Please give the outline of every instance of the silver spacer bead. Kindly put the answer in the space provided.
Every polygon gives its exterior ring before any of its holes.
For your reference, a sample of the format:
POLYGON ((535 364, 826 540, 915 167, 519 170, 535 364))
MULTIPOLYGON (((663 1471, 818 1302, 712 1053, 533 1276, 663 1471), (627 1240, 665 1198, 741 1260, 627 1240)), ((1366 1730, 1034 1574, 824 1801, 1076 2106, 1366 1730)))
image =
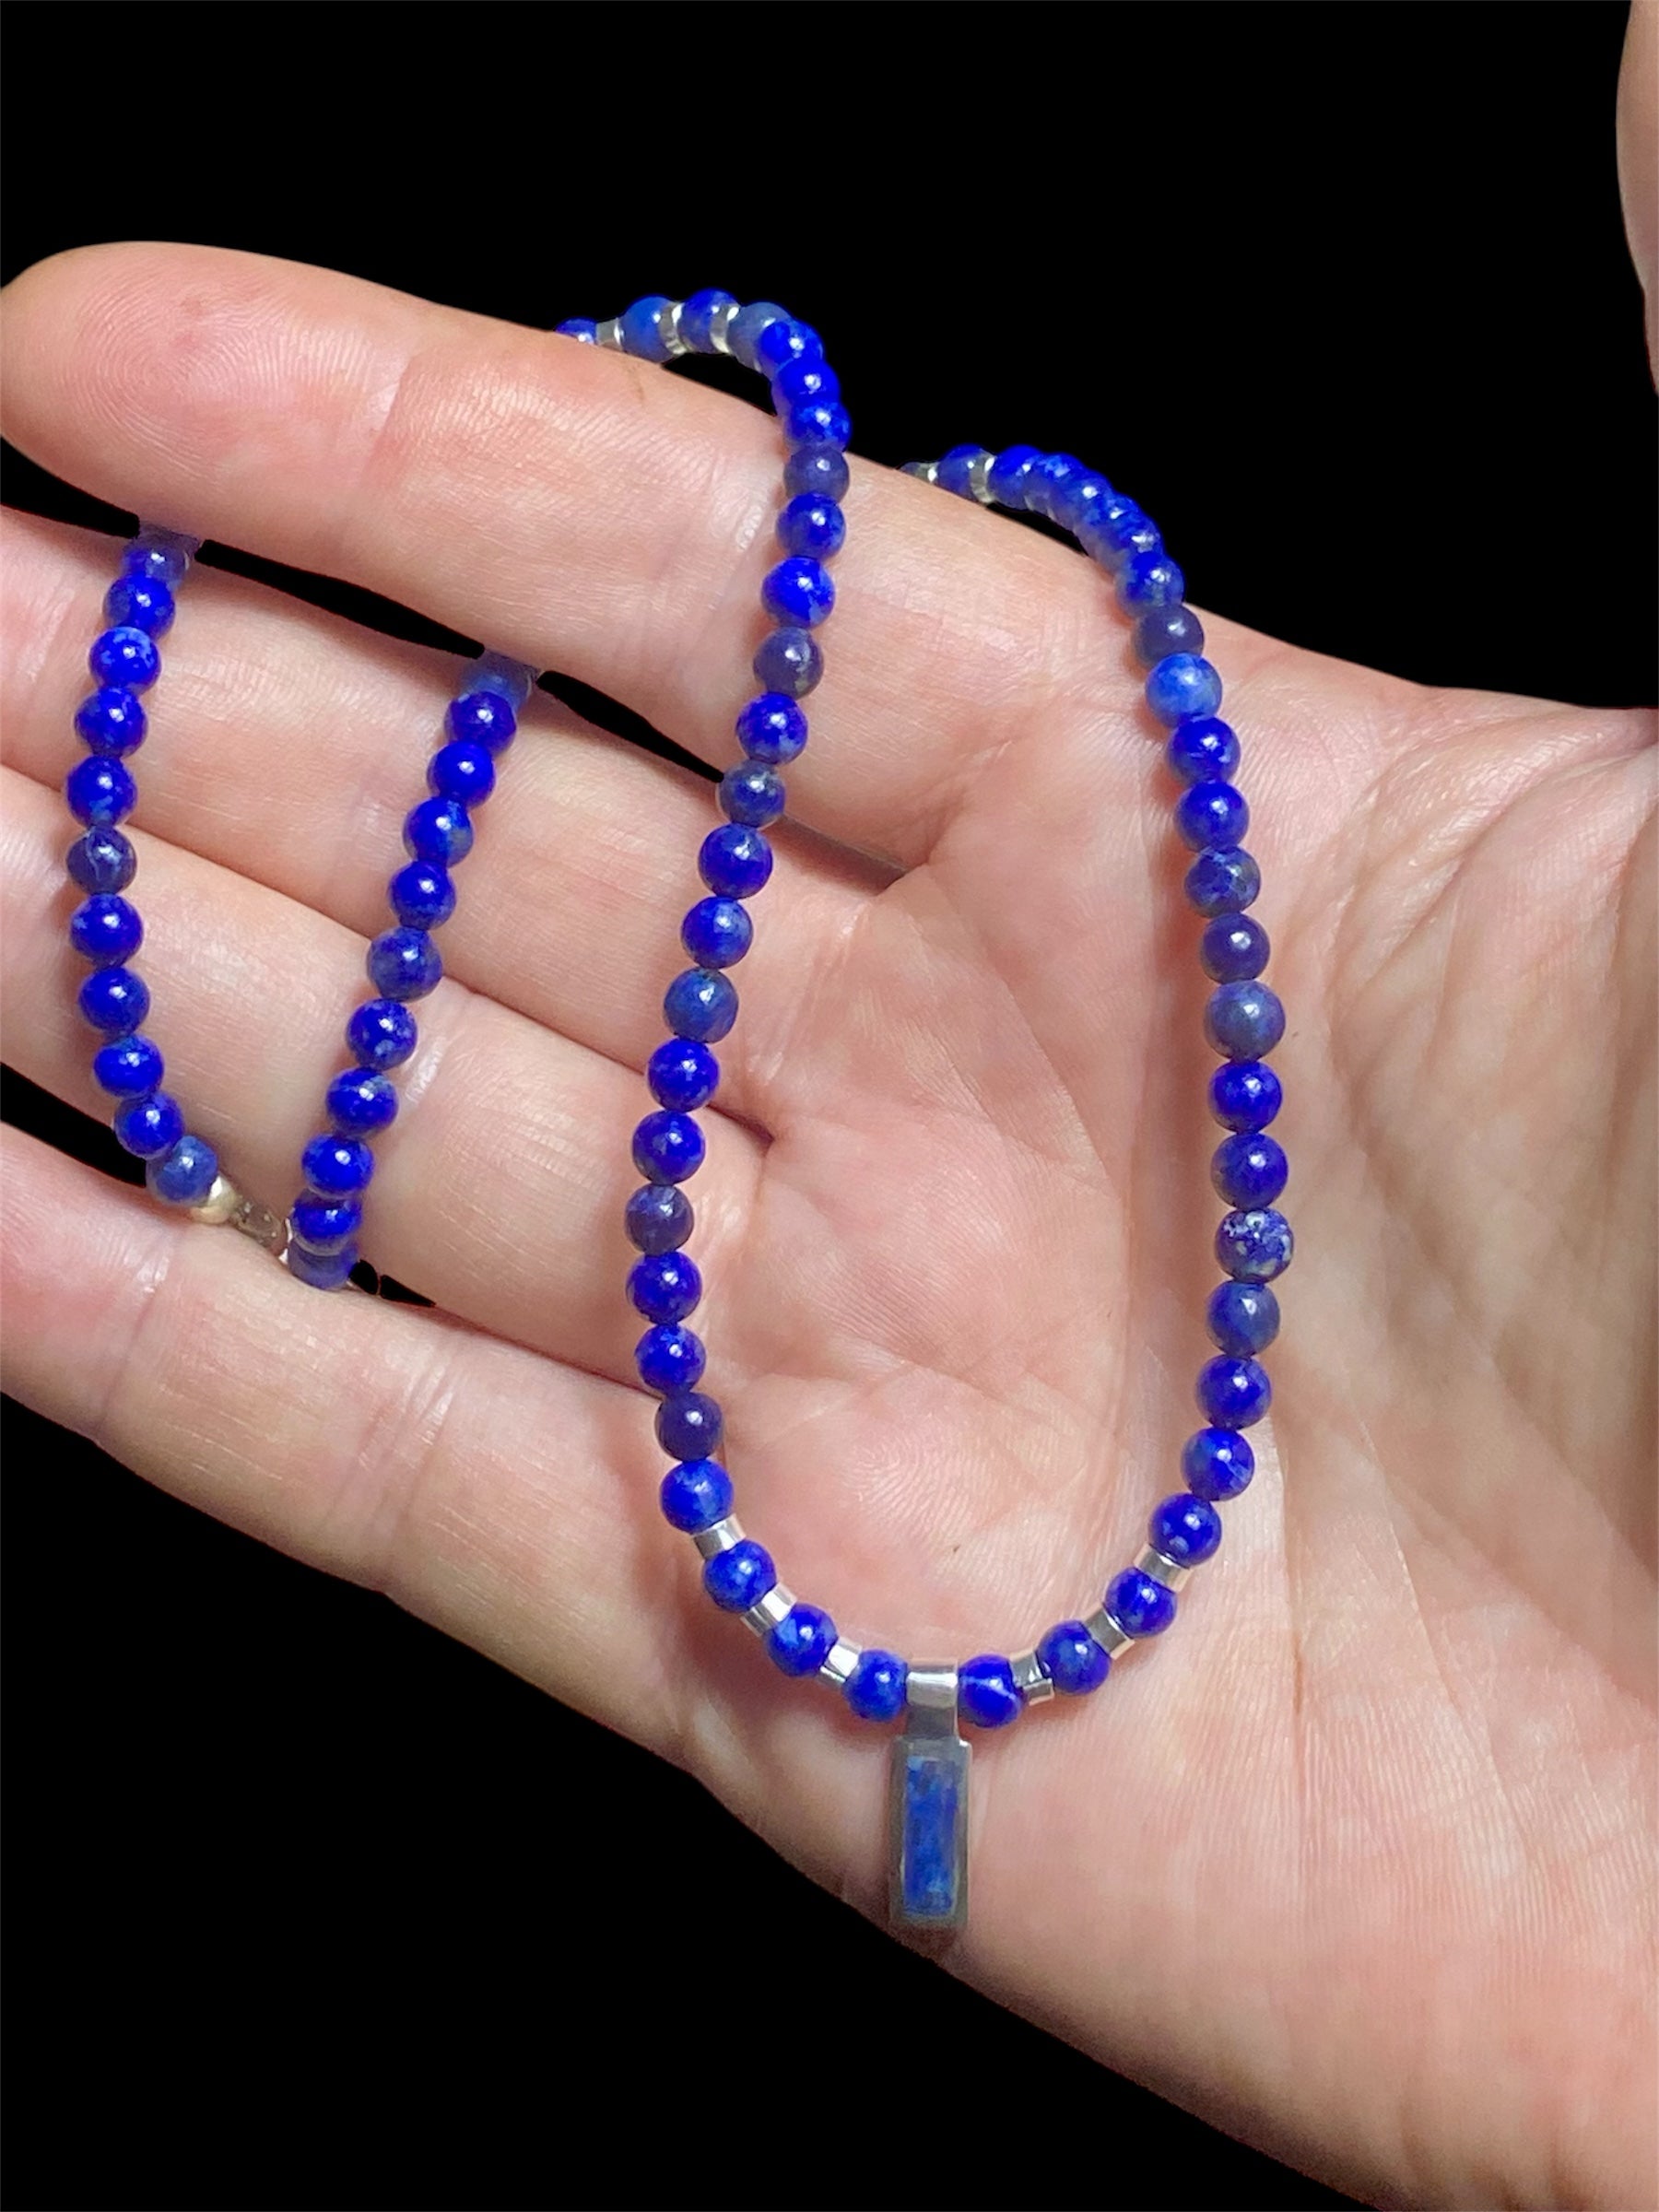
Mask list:
POLYGON ((1088 1631, 1105 1651, 1110 1658, 1135 1641, 1101 1608, 1096 1609, 1083 1619, 1088 1631))
POLYGON ((1160 1583, 1173 1592, 1179 1592, 1190 1578, 1192 1568, 1170 1559, 1151 1546, 1147 1545, 1133 1562, 1137 1571, 1160 1583))
POLYGON ((742 1621, 757 1635, 763 1637, 787 1616, 796 1602, 794 1594, 780 1583, 775 1585, 758 1603, 741 1615, 742 1621))
POLYGON ((989 486, 989 471, 994 456, 989 450, 982 449, 969 465, 968 473, 970 487, 975 500, 983 505, 994 505, 994 496, 989 486))
POLYGON ((1022 1691, 1028 1703, 1037 1703, 1053 1698, 1055 1694, 1053 1683, 1042 1671, 1034 1648, 1012 1653, 1010 1662, 1015 1684, 1022 1691))
POLYGON ((741 303, 734 301, 727 305, 718 308, 710 318, 711 341, 714 350, 724 354, 731 353, 728 339, 731 324, 740 311, 741 303))
POLYGON ((595 332, 595 344, 601 347, 620 352, 624 350, 624 346, 620 318, 613 317, 597 322, 595 332))
POLYGON ((900 473, 933 485, 937 483, 937 463, 912 462, 902 465, 900 473))
POLYGON ((735 1516, 728 1516, 694 1535, 693 1541, 700 1557, 707 1559, 732 1547, 743 1539, 743 1531, 735 1516))
POLYGON ((234 1184, 223 1174, 217 1176, 206 1198, 198 1205, 187 1209, 189 1219, 208 1226, 225 1225, 232 1220, 241 1203, 241 1195, 234 1184))
POLYGON ((196 1206, 186 1209, 188 1218, 205 1226, 230 1226, 280 1259, 288 1247, 288 1220, 244 1195, 226 1175, 218 1175, 206 1198, 196 1206))
POLYGON ((820 1677, 840 1690, 849 1680, 863 1654, 863 1647, 845 1639, 838 1639, 818 1672, 820 1677))
POLYGON ((659 336, 672 357, 683 356, 693 350, 681 332, 682 302, 672 301, 657 312, 656 324, 659 336))

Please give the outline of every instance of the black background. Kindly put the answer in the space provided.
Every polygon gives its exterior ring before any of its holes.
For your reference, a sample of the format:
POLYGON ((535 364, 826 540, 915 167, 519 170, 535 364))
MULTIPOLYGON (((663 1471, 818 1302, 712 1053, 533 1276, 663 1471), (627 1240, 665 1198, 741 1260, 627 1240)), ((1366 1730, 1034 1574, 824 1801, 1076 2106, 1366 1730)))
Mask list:
MULTIPOLYGON (((1616 5, 846 7, 53 6, 9 9, 6 274, 60 247, 131 236, 173 236, 311 260, 535 326, 708 283, 784 301, 827 333, 866 454, 895 464, 968 438, 1079 450, 1158 512, 1202 604, 1304 644, 1412 677, 1616 704, 1653 695, 1654 409, 1618 204, 1612 111, 1625 11, 1616 5)), ((785 1867, 688 1782, 371 1595, 297 1566, 148 1488, 80 1441, 13 1407, 7 1424, 10 2202, 14 2206, 1318 2206, 1346 2201, 1168 2109, 908 1957, 785 1867), (946 2053, 961 2097, 910 2125, 906 2056, 946 2053)), ((12 1078, 6 1113, 114 1173, 129 1168, 105 1133, 12 1078)), ((11 503, 116 529, 126 520, 8 454, 11 503)), ((418 618, 304 578, 295 587, 414 637, 445 638, 418 618)))

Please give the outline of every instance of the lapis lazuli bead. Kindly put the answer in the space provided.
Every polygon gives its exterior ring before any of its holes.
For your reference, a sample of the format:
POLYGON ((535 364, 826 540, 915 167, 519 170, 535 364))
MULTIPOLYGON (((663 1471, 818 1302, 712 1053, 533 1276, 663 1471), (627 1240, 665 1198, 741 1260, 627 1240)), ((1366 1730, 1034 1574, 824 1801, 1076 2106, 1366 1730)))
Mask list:
POLYGON ((842 451, 850 441, 852 430, 850 414, 841 401, 814 397, 796 403, 780 416, 781 428, 787 441, 793 446, 842 451))
POLYGON ((182 539, 178 535, 158 529, 144 529, 123 548, 120 560, 122 573, 164 583, 174 590, 187 576, 191 564, 190 541, 182 539))
POLYGON ((700 1273, 689 1256, 678 1251, 641 1256, 629 1272, 627 1287, 630 1300, 645 1319, 656 1323, 674 1323, 684 1319, 700 1303, 702 1288, 700 1273))
POLYGON ((756 1605, 777 1584, 776 1570, 770 1555, 758 1542, 746 1538, 706 1559, 702 1572, 703 1586, 713 1603, 724 1612, 745 1612, 756 1605))
POLYGON ((1237 1430, 1253 1426, 1263 1418, 1271 1406, 1271 1382, 1265 1370, 1254 1359, 1235 1359, 1221 1356, 1206 1362, 1200 1371, 1196 1388, 1197 1404, 1208 1422, 1217 1427, 1237 1430))
POLYGON ((379 996, 356 1008, 347 1021, 346 1035, 348 1047, 359 1066, 382 1073, 406 1063, 415 1052, 419 1033, 414 1014, 402 1002, 379 996))
POLYGON ((782 815, 787 803, 787 792, 782 779, 771 769, 752 762, 731 770, 723 777, 717 790, 718 803, 730 820, 750 827, 764 828, 782 815))
POLYGON ((325 1093, 325 1109, 335 1134, 351 1137, 371 1137, 391 1124, 397 1112, 397 1092, 383 1074, 355 1068, 340 1072, 332 1079, 325 1093))
POLYGON ((89 894, 115 894, 127 888, 136 873, 136 854, 129 840, 118 830, 112 828, 90 828, 71 844, 65 855, 66 872, 78 888, 89 894))
POLYGON ((110 585, 104 600, 104 615, 113 628, 135 628, 153 640, 164 635, 174 620, 175 607, 172 593, 163 579, 124 573, 110 585))
POLYGON ((1213 1342, 1225 1356, 1240 1359, 1254 1358, 1276 1341, 1281 1321, 1276 1294, 1265 1284, 1230 1279, 1215 1288, 1206 1304, 1206 1327, 1213 1342))
POLYGON ((185 1132, 182 1112, 175 1100, 164 1092, 154 1092, 123 1101, 113 1114, 113 1131, 123 1148, 147 1160, 167 1153, 185 1132))
MULTIPOLYGON (((492 651, 481 653, 465 673, 469 691, 464 697, 481 691, 489 692, 505 701, 516 718, 535 688, 535 672, 531 666, 492 651)), ((512 734, 505 731, 501 742, 512 734)))
POLYGON ((707 1103, 717 1091, 721 1071, 714 1054, 701 1042, 676 1036, 655 1048, 647 1065, 647 1081, 653 1096, 661 1106, 683 1112, 692 1112, 707 1103))
POLYGON ((773 868, 773 854, 769 841, 760 831, 740 825, 729 825, 710 832, 699 850, 698 869, 709 889, 720 897, 740 900, 755 896, 767 884, 773 868))
POLYGON ((124 1037, 141 1027, 150 1008, 150 994, 142 978, 128 969, 120 966, 96 969, 84 979, 77 993, 77 1006, 90 1026, 111 1037, 124 1037))
POLYGON ((1184 578, 1178 565, 1162 550, 1131 553, 1117 573, 1116 591, 1119 603, 1125 612, 1136 614, 1151 606, 1180 602, 1184 596, 1184 578))
MULTIPOLYGON (((1202 653, 1205 633, 1198 617, 1182 603, 1148 608, 1137 619, 1135 630, 1135 646, 1138 659, 1150 669, 1172 654, 1195 656, 1202 653)), ((1157 702, 1153 702, 1155 712, 1159 712, 1157 702)))
POLYGON ((1107 480, 1094 472, 1084 469, 1065 478, 1053 493, 1051 500, 1053 517, 1059 525, 1080 537, 1112 496, 1112 488, 1107 480))
POLYGON ((435 796, 469 806, 486 802, 495 789, 496 772, 493 757, 487 745, 469 740, 455 740, 440 747, 429 761, 428 787, 435 796))
POLYGON ((1056 500, 1068 479, 1085 474, 1082 463, 1075 456, 1063 453, 1043 454, 1034 463, 1025 480, 1025 502, 1029 510, 1051 520, 1058 520, 1056 500))
POLYGON ((964 499, 975 499, 971 474, 972 465, 984 454, 984 450, 976 444, 963 444, 950 448, 935 465, 935 481, 938 488, 964 499))
POLYGON ((134 691, 145 689, 154 683, 160 671, 160 654, 153 641, 140 629, 124 625, 104 631, 95 640, 88 655, 89 671, 101 685, 123 687, 134 691))
POLYGON ((438 949, 425 931, 399 926, 374 938, 367 950, 366 968, 370 981, 382 996, 396 1000, 407 1000, 427 995, 442 977, 442 967, 438 949))
POLYGON ((775 621, 791 627, 811 629, 822 623, 833 609, 835 594, 830 575, 819 561, 802 556, 792 556, 778 563, 764 578, 761 592, 763 606, 775 621))
POLYGON ((465 803, 434 795, 418 803, 406 817, 403 834, 406 850, 417 860, 451 867, 465 858, 473 847, 474 829, 465 803))
POLYGON ((863 1651, 844 1686, 845 1702, 857 1718, 883 1724, 898 1717, 904 1711, 908 1682, 908 1665, 899 1655, 877 1648, 863 1651))
POLYGON ((1161 549, 1161 535, 1135 502, 1118 492, 1100 504, 1078 535, 1085 551, 1113 573, 1132 557, 1142 554, 1153 555, 1161 549))
POLYGON ((764 1641, 770 1657, 784 1675, 798 1678, 817 1674, 836 1642, 838 1634, 834 1621, 820 1606, 799 1601, 783 1618, 771 1628, 764 1641))
POLYGON ((89 755, 76 762, 65 781, 65 795, 71 814, 86 827, 110 828, 123 820, 136 804, 136 785, 122 759, 105 755, 89 755))
POLYGON ((824 560, 831 559, 841 549, 845 540, 845 522, 840 503, 817 495, 805 493, 791 500, 781 512, 776 526, 776 535, 785 553, 824 560))
POLYGON ((811 326, 786 315, 764 326, 755 338, 753 348, 756 370, 774 382, 790 366, 800 363, 822 362, 822 344, 818 333, 811 326))
POLYGON ((728 1473, 718 1462, 700 1458, 671 1467, 662 1480, 659 1494, 661 1509, 669 1524, 685 1533, 698 1535, 728 1516, 733 1503, 733 1488, 728 1473))
POLYGON ((674 304, 663 296, 649 296, 632 303, 618 319, 623 349, 632 357, 660 363, 673 359, 672 349, 666 342, 661 327, 665 311, 674 304))
POLYGON ((136 1097, 158 1088, 165 1077, 164 1056, 150 1039, 134 1034, 100 1047, 94 1056, 92 1070, 95 1081, 107 1092, 119 1097, 136 1097))
POLYGON ((354 1197, 362 1192, 371 1181, 374 1166, 374 1155, 366 1142, 335 1134, 317 1135, 305 1145, 301 1157, 301 1169, 308 1188, 325 1197, 354 1197))
POLYGON ((1195 1566, 1213 1557, 1221 1541, 1222 1523, 1212 1504, 1192 1493, 1179 1493, 1162 1500, 1152 1512, 1148 1524, 1148 1540, 1154 1548, 1177 1565, 1195 1566))
POLYGON ((1212 1183, 1218 1195, 1231 1207, 1246 1210, 1269 1206, 1280 1195, 1288 1179, 1288 1163, 1285 1153, 1274 1138, 1263 1133, 1237 1133, 1227 1136, 1218 1147, 1212 1160, 1212 1183))
POLYGON ((712 1456, 719 1450, 724 1421, 720 1406, 712 1397, 692 1389, 664 1400, 655 1413, 655 1432, 660 1445, 676 1461, 712 1456))
POLYGON ((1017 509, 1026 505, 1026 488, 1031 470, 1042 457, 1039 448, 1027 444, 1010 446, 995 454, 990 464, 987 476, 988 489, 1000 504, 1017 509))
POLYGON ((452 700, 446 710, 445 725, 451 740, 482 745, 494 756, 503 751, 516 735, 517 720, 512 703, 500 692, 486 688, 472 689, 452 700))
POLYGON ((752 665, 754 675, 764 688, 796 700, 810 693, 821 678, 824 665, 821 648, 806 629, 783 628, 770 631, 757 650, 752 665))
POLYGON ((794 448, 783 470, 784 488, 792 496, 808 493, 841 501, 850 484, 850 469, 843 451, 829 445, 804 445, 794 448))
POLYGON ((1201 968, 1211 980, 1219 982, 1254 980, 1267 964, 1271 952, 1269 936, 1260 923, 1247 916, 1229 914, 1213 917, 1202 935, 1199 953, 1201 968))
POLYGON ((294 1201, 290 1213, 291 1237, 312 1252, 327 1254, 339 1253, 356 1236, 361 1225, 361 1206, 355 1197, 330 1197, 305 1191, 294 1201))
POLYGON ((122 963, 137 950, 143 939, 143 924, 135 909, 123 897, 100 894, 87 900, 70 916, 69 935, 74 950, 83 958, 103 967, 122 963))
POLYGON ((771 395, 774 411, 782 418, 794 407, 810 400, 834 401, 841 397, 839 377, 820 354, 807 350, 796 354, 781 365, 771 379, 771 395))
POLYGON ((772 301, 759 301, 746 305, 733 317, 725 334, 727 350, 747 368, 757 369, 759 365, 754 348, 761 332, 772 323, 791 321, 784 310, 772 301))
POLYGON ((1109 1654, 1079 1619, 1058 1623, 1045 1633, 1036 1648, 1037 1659, 1057 1691, 1070 1695, 1085 1694, 1098 1688, 1107 1678, 1111 1664, 1109 1654))
POLYGON ((645 1117, 635 1129, 632 1147, 633 1162, 642 1176, 653 1183, 677 1183, 693 1175, 703 1163, 706 1144, 700 1127, 692 1116, 665 1109, 645 1117))
POLYGON ((1275 1279, 1289 1266, 1294 1252, 1294 1238, 1285 1215, 1269 1206, 1231 1212, 1225 1217, 1216 1231, 1215 1249, 1218 1262, 1226 1273, 1237 1279, 1264 1282, 1275 1279))
POLYGON ((1230 781, 1240 763, 1241 750, 1237 735, 1227 723, 1214 716, 1198 716, 1177 724, 1168 741, 1165 757, 1172 771, 1184 784, 1206 781, 1230 781))
POLYGON ((1220 676, 1207 660, 1190 651, 1176 651, 1159 661, 1148 672, 1146 686, 1147 701, 1155 716, 1167 725, 1174 725, 1186 717, 1212 717, 1222 698, 1220 676))
POLYGON ((1211 916, 1247 909, 1260 893, 1261 884, 1260 869, 1253 855, 1240 847, 1220 847, 1200 852, 1188 870, 1184 881, 1185 897, 1200 914, 1211 916))
POLYGON ((1025 1696, 1015 1681, 1011 1665, 1006 1656, 983 1654, 962 1663, 958 1674, 958 1700, 959 1712, 976 1725, 986 1729, 1005 1726, 1018 1718, 1025 1704, 1025 1696))
POLYGON ((681 939, 685 950, 700 968, 718 970, 733 966, 746 956, 752 943, 753 924, 743 904, 732 899, 709 898, 696 903, 688 912, 682 924, 681 939))
POLYGON ((1253 1451, 1245 1437, 1224 1428, 1206 1427, 1188 1439, 1182 1452, 1182 1476, 1194 1494, 1212 1501, 1225 1501, 1241 1493, 1248 1486, 1254 1473, 1253 1451))
POLYGON ((1281 1003, 1270 988, 1257 980, 1219 985, 1208 1000, 1204 1018, 1205 1033, 1213 1049, 1230 1059, 1257 1060, 1265 1056, 1281 1041, 1286 1019, 1281 1003))
POLYGON ((129 756, 143 743, 147 728, 146 712, 135 694, 124 687, 105 685, 88 695, 78 706, 75 718, 76 732, 92 753, 118 757, 129 756))
POLYGON ((678 1250, 685 1244, 694 1225, 694 1211, 683 1191, 674 1184, 650 1183, 632 1193, 625 1208, 625 1228, 630 1242, 642 1253, 661 1253, 678 1250))
POLYGON ((770 766, 785 765, 798 757, 807 742, 808 727, 806 716, 793 698, 782 692, 763 693, 746 703, 736 718, 735 733, 746 754, 750 759, 770 766))
POLYGON ((1221 1063, 1211 1077, 1209 1089, 1210 1107, 1215 1119, 1223 1126, 1241 1133, 1264 1130, 1277 1117, 1282 1102, 1282 1088, 1277 1074, 1266 1062, 1244 1060, 1221 1063))
POLYGON ((670 983, 664 998, 664 1015, 669 1030, 677 1037, 706 1042, 717 1042, 730 1032, 736 1017, 738 999, 735 988, 723 972, 694 968, 682 973, 670 983))
POLYGON ((220 1171, 216 1149, 204 1138, 186 1131, 167 1153, 147 1162, 146 1173, 147 1184, 153 1194, 166 1204, 182 1206, 197 1206, 206 1199, 220 1171))
POLYGON ((1195 850, 1236 847, 1249 826, 1249 808, 1242 794, 1234 786, 1219 780, 1206 779, 1188 786, 1179 796, 1174 808, 1174 823, 1182 841, 1195 850))
POLYGON ((288 1271, 296 1280, 320 1290, 337 1290, 344 1287, 358 1261, 358 1246, 352 1241, 332 1253, 318 1253, 295 1241, 290 1241, 285 1255, 288 1271))
POLYGON ((581 344, 597 345, 597 323, 590 318, 568 318, 555 325, 555 334, 569 336, 581 344))
POLYGON ((1111 1618, 1131 1638, 1146 1638, 1162 1633, 1171 1624, 1176 1613, 1176 1594, 1164 1584, 1133 1567, 1115 1576, 1104 1594, 1104 1607, 1111 1618))
POLYGON ((635 1347, 635 1366, 644 1387, 665 1396, 694 1390, 706 1368, 706 1351, 700 1339, 691 1331, 673 1324, 659 1324, 645 1331, 635 1347))
POLYGON ((456 902, 455 887, 447 870, 440 864, 413 860, 393 876, 388 888, 389 901, 401 924, 418 931, 429 931, 441 925, 453 914, 456 902))
POLYGON ((704 288, 691 294, 681 306, 680 333, 688 344, 699 353, 712 354, 717 350, 713 335, 714 321, 735 310, 737 303, 731 294, 714 288, 704 288))

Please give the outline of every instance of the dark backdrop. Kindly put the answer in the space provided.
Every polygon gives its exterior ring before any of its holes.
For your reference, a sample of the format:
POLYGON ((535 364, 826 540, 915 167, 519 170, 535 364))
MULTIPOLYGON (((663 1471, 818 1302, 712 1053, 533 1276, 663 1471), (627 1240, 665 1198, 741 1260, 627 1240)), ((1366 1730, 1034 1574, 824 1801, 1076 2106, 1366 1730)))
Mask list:
MULTIPOLYGON (((911 7, 63 7, 16 0, 9 13, 8 274, 58 247, 135 235, 174 236, 312 260, 534 325, 709 282, 783 300, 829 333, 866 453, 894 464, 966 438, 1077 449, 1149 500, 1207 606, 1307 645, 1416 677, 1619 704, 1652 696, 1653 406, 1617 199, 1612 110, 1625 9, 1613 6, 911 7)), ((1161 2105, 908 1957, 777 1861, 691 1783, 373 1597, 295 1565, 151 1490, 77 1440, 13 1409, 8 1427, 10 2188, 14 2206, 1322 2206, 1343 2201, 1161 2105), (961 2107, 907 2119, 906 2053, 957 2054, 961 2107), (759 1981, 792 1992, 777 2023, 751 1997, 759 1981), (740 1928, 755 1968, 735 1977, 724 1936, 740 1928)), ((14 1080, 7 1113, 115 1173, 129 1167, 103 1132, 14 1080)), ((12 503, 116 529, 123 519, 11 456, 12 503)), ((304 578, 296 587, 417 637, 444 637, 418 618, 304 578)))

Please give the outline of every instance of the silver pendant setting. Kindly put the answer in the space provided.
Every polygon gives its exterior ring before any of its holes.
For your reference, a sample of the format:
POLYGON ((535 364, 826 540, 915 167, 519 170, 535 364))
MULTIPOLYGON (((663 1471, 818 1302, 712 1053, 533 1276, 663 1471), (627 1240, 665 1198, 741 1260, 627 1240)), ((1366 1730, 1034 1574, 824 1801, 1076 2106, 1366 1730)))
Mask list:
POLYGON ((958 1675, 952 1665, 917 1665, 908 1670, 906 1727, 892 1746, 889 1787, 889 1919, 896 1929, 914 1935, 950 1935, 965 1927, 968 1909, 968 1829, 971 1747, 959 1733, 957 1719, 958 1675))

